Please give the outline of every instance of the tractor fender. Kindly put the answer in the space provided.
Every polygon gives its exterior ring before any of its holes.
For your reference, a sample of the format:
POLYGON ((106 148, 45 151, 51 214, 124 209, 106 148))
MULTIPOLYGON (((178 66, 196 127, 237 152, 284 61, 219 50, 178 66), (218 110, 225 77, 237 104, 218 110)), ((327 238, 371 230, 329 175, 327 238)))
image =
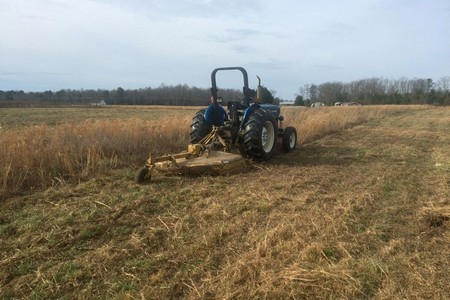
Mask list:
POLYGON ((279 119, 278 118, 280 115, 280 106, 271 104, 261 104, 260 107, 266 110, 271 112, 275 119, 279 119))
POLYGON ((248 108, 244 110, 243 115, 242 121, 241 124, 241 128, 243 128, 247 122, 249 117, 259 108, 262 107, 258 104, 253 104, 248 107, 248 108))
POLYGON ((276 105, 270 104, 253 104, 244 111, 244 115, 242 120, 241 127, 243 127, 247 122, 249 117, 253 114, 256 109, 261 108, 267 111, 269 111, 277 121, 280 115, 280 107, 276 105))

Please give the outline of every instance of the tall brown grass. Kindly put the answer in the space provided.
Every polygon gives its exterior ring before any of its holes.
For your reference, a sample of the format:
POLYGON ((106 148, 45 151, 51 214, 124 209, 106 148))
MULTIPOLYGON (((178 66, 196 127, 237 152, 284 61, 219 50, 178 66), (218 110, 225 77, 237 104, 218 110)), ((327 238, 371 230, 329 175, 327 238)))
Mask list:
MULTIPOLYGON (((148 121, 140 119, 84 121, 77 123, 66 123, 52 127, 45 124, 2 132, 0 139, 0 197, 27 190, 44 188, 56 183, 68 180, 78 180, 101 173, 113 168, 143 164, 149 152, 158 153, 169 153, 184 150, 188 141, 190 117, 173 117, 162 121, 148 121)), ((387 106, 378 107, 337 107, 310 109, 284 108, 283 113, 287 121, 287 125, 296 126, 300 145, 324 136, 370 120, 408 109, 418 109, 423 107, 387 106)))
POLYGON ((127 120, 105 120, 92 122, 68 123, 54 127, 50 127, 45 124, 12 131, 4 132, 0 137, 0 189, 1 195, 9 194, 31 189, 44 188, 56 183, 70 179, 80 179, 104 172, 109 169, 139 163, 144 164, 146 158, 150 152, 168 152, 178 151, 184 147, 188 139, 190 118, 172 119, 162 122, 137 119, 127 120))

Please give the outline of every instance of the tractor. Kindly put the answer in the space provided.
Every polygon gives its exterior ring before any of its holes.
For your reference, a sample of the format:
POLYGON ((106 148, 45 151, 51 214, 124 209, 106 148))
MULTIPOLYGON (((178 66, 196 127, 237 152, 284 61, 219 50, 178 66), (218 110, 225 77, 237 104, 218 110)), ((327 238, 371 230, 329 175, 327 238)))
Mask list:
POLYGON ((282 138, 282 147, 284 151, 289 152, 295 148, 297 139, 296 129, 292 127, 283 128, 282 123, 284 119, 280 114, 280 107, 272 104, 260 104, 262 93, 261 81, 258 75, 258 86, 256 91, 249 88, 248 81, 248 75, 245 69, 241 67, 226 67, 222 68, 217 68, 212 71, 211 78, 212 87, 211 88, 211 103, 208 107, 197 112, 192 121, 190 133, 191 143, 195 144, 199 142, 215 127, 219 128, 219 134, 225 142, 223 146, 225 151, 229 151, 236 147, 238 148, 241 155, 246 158, 259 161, 264 161, 272 158, 276 150, 276 146, 278 138, 282 138), (243 91, 244 99, 241 101, 229 101, 227 104, 227 113, 223 106, 223 100, 218 95, 218 90, 216 82, 216 75, 218 71, 238 70, 242 73, 244 82, 243 91))
POLYGON ((241 67, 224 67, 214 69, 211 74, 211 103, 208 107, 197 112, 193 118, 190 128, 190 144, 187 151, 177 154, 164 156, 156 158, 151 154, 144 167, 138 170, 135 177, 136 183, 142 183, 150 178, 152 170, 157 169, 173 173, 218 174, 228 173, 235 170, 245 168, 247 161, 265 161, 271 159, 275 154, 278 140, 281 139, 282 148, 286 153, 295 149, 297 140, 297 133, 294 127, 283 128, 283 118, 280 114, 280 107, 272 104, 260 104, 263 91, 261 80, 257 75, 258 83, 256 91, 249 88, 247 71, 241 67), (225 104, 222 98, 218 96, 219 92, 216 81, 216 72, 234 70, 242 72, 244 82, 243 91, 244 98, 240 101, 230 101, 225 104))

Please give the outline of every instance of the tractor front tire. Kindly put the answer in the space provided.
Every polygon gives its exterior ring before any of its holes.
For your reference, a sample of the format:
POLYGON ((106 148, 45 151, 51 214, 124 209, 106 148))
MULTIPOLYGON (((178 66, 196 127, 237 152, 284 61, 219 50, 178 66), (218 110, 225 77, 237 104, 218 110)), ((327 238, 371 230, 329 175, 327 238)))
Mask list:
POLYGON ((204 117, 205 109, 198 111, 194 117, 193 116, 192 122, 190 128, 190 141, 193 145, 197 143, 202 139, 209 133, 210 133, 212 129, 211 125, 207 124, 204 117))
POLYGON ((135 175, 135 183, 139 184, 143 184, 145 181, 149 181, 151 179, 151 175, 149 169, 145 167, 139 168, 135 175))
POLYGON ((282 147, 285 152, 289 152, 295 149, 297 142, 297 133, 295 128, 293 127, 286 127, 284 130, 282 138, 282 147))
POLYGON ((240 134, 240 145, 239 149, 242 156, 259 161, 265 161, 270 159, 274 156, 276 149, 278 127, 274 117, 270 112, 260 108, 258 108, 248 119, 248 120, 240 134))

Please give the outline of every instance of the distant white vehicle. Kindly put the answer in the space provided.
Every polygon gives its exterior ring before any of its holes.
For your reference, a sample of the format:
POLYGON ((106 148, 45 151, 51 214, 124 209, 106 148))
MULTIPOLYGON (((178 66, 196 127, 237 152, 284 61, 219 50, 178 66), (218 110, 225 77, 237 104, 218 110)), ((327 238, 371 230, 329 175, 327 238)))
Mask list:
POLYGON ((324 103, 320 102, 315 102, 311 104, 311 107, 320 107, 326 105, 324 103))
POLYGON ((101 102, 95 103, 90 103, 91 106, 105 106, 106 104, 107 103, 103 100, 99 101, 101 102))
POLYGON ((348 102, 340 103, 342 102, 337 102, 336 101, 335 106, 361 106, 361 104, 356 102, 348 102))

